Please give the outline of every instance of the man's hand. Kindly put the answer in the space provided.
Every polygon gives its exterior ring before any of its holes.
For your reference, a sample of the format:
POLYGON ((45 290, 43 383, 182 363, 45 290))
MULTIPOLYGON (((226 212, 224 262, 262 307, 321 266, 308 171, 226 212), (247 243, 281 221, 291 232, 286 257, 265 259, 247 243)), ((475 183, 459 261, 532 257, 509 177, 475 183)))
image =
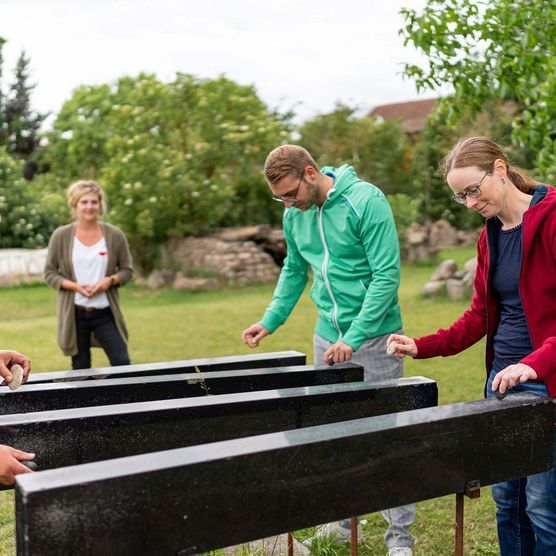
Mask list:
POLYGON ((0 484, 7 486, 12 486, 15 480, 15 475, 33 472, 29 468, 20 463, 20 461, 29 461, 34 459, 35 454, 26 452, 4 445, 0 445, 0 484))
POLYGON ((262 339, 270 333, 266 328, 259 324, 254 324, 242 332, 242 341, 250 347, 253 348, 257 347, 262 339))
POLYGON ((507 390, 513 388, 517 385, 525 382, 529 380, 536 380, 538 377, 536 371, 527 365, 519 363, 507 367, 496 374, 492 384, 492 388, 493 392, 498 391, 501 395, 505 394, 507 390))
POLYGON ((387 339, 386 350, 388 354, 401 359, 407 355, 414 357, 417 355, 417 347, 414 340, 407 336, 395 334, 391 334, 387 339))
POLYGON ((334 344, 324 353, 323 359, 323 363, 331 365, 335 363, 339 363, 351 360, 354 351, 352 347, 340 340, 334 344))
POLYGON ((26 382, 28 379, 29 373, 31 369, 31 363, 28 357, 16 351, 8 350, 0 350, 0 375, 3 381, 0 385, 6 385, 10 383, 13 377, 9 370, 12 365, 18 363, 23 369, 23 378, 22 382, 26 382))

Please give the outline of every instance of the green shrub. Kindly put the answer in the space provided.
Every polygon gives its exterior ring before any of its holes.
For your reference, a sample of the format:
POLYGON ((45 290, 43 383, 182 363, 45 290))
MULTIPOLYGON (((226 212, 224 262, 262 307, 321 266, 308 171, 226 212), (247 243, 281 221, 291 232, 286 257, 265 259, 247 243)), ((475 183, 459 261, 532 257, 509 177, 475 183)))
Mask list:
POLYGON ((63 197, 52 183, 57 181, 54 177, 39 177, 33 182, 29 182, 23 178, 24 161, 14 159, 6 152, 5 148, 0 147, 0 248, 34 248, 46 246, 53 229, 67 218, 67 212, 63 205, 63 197))

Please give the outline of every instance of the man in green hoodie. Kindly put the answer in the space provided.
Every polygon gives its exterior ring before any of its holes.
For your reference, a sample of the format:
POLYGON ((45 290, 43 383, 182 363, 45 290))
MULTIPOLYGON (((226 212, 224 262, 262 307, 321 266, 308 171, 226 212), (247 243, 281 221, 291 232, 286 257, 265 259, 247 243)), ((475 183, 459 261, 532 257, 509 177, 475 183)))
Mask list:
MULTIPOLYGON (((351 166, 325 167, 320 170, 307 150, 297 145, 283 145, 271 151, 266 160, 264 170, 267 181, 275 199, 284 203, 283 227, 287 245, 287 255, 271 302, 261 320, 247 328, 242 335, 242 340, 253 348, 286 321, 302 293, 308 280, 308 269, 312 268, 313 280, 311 296, 319 311, 314 338, 315 364, 351 361, 365 366, 365 380, 377 380, 402 377, 403 371, 401 360, 386 354, 386 340, 391 333, 401 330, 402 324, 397 292, 400 279, 400 264, 398 239, 391 209, 383 193, 375 186, 359 178, 351 166)), ((415 505, 409 505, 381 512, 389 525, 385 538, 389 556, 411 556, 414 541, 408 529, 415 519, 415 505)), ((321 529, 321 534, 333 534, 340 538, 349 538, 350 522, 346 520, 335 524, 328 524, 321 529)))

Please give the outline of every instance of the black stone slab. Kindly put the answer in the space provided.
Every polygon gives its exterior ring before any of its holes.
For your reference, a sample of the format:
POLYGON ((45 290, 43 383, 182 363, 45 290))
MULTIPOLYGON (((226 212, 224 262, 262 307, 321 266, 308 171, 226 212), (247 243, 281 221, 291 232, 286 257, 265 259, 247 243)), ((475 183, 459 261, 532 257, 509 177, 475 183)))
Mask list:
POLYGON ((550 469, 552 461, 554 402, 529 394, 518 394, 501 401, 490 399, 362 419, 81 465, 16 477, 16 523, 18 555, 80 554, 110 556, 135 554, 182 555, 206 551, 338 519, 463 491, 468 480, 478 480, 482 486, 550 469))
POLYGON ((180 399, 161 401, 114 405, 0 416, 0 442, 36 454, 41 470, 242 437, 415 409, 437 405, 437 387, 434 381, 420 376, 372 383, 360 382, 180 399))
POLYGON ((18 390, 12 391, 7 388, 0 390, 0 415, 93 406, 179 398, 233 393, 238 392, 264 390, 344 382, 363 381, 364 368, 351 363, 344 363, 340 365, 317 367, 313 365, 259 369, 249 369, 199 374, 195 373, 110 379, 102 380, 36 384, 24 384, 18 390))
POLYGON ((27 383, 41 383, 62 381, 85 380, 100 378, 120 378, 136 376, 165 375, 176 373, 184 373, 195 372, 197 368, 202 372, 256 368, 306 365, 306 355, 296 351, 283 351, 243 355, 237 355, 209 358, 150 363, 133 365, 52 372, 31 373, 27 383))

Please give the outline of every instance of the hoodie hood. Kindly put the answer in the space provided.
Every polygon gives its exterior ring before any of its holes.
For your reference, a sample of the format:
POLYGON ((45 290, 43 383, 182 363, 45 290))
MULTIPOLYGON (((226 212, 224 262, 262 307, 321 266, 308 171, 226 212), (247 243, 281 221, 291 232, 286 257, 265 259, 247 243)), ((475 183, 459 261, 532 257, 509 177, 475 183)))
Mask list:
POLYGON ((333 203, 342 196, 350 187, 353 184, 361 181, 357 175, 354 168, 347 164, 345 164, 337 168, 330 166, 326 166, 321 169, 321 173, 331 176, 334 180, 334 186, 328 191, 327 198, 327 203, 333 203))

